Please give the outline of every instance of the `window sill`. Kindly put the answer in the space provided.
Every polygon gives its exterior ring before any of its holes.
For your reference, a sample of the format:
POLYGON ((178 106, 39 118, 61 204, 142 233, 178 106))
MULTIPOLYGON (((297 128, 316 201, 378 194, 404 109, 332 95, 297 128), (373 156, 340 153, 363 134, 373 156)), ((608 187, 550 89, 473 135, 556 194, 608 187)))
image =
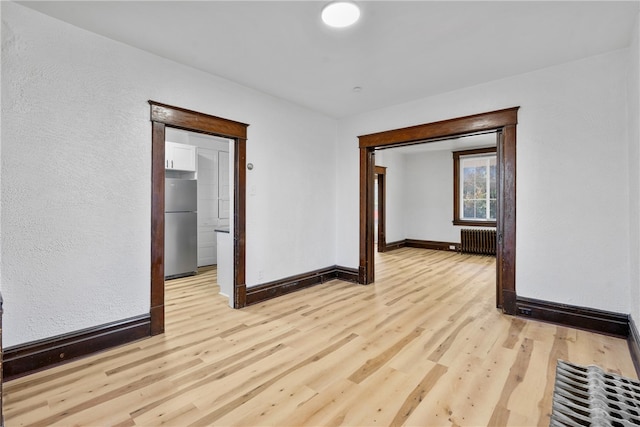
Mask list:
POLYGON ((495 221, 479 221, 465 220, 461 220, 455 219, 457 220, 453 220, 453 225, 464 226, 486 227, 497 227, 497 222, 495 221))

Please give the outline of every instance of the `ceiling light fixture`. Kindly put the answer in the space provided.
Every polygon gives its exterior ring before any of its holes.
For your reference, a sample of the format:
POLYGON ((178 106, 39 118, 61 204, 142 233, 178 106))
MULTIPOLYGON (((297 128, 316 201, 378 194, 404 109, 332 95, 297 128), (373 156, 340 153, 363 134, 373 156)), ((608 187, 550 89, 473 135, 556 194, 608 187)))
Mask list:
POLYGON ((328 4, 323 8, 321 16, 324 23, 329 26, 337 28, 343 28, 352 25, 357 22, 360 16, 360 8, 354 3, 346 1, 337 1, 328 4))

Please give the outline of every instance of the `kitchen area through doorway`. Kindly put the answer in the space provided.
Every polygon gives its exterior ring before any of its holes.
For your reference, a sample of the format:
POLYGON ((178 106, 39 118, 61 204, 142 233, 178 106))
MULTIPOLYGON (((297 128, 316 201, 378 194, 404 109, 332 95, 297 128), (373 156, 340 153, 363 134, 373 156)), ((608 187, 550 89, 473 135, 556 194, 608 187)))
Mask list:
POLYGON ((220 288, 220 294, 227 298, 232 306, 233 286, 233 243, 230 237, 233 175, 232 155, 233 145, 229 139, 167 127, 165 138, 165 280, 169 280, 198 275, 206 275, 215 278, 220 288))

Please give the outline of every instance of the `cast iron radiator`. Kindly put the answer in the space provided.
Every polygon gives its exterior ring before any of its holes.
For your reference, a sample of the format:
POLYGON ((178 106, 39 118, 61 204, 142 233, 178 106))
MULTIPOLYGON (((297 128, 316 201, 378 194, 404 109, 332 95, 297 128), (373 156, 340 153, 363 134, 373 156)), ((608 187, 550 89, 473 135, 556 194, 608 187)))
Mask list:
POLYGON ((640 425, 640 382, 613 374, 607 373, 596 366, 585 367, 558 360, 556 370, 556 377, 550 426, 554 427, 577 426, 635 426, 640 425))
POLYGON ((461 229, 461 240, 460 251, 463 253, 468 253, 490 255, 496 255, 496 230, 470 229, 461 229))

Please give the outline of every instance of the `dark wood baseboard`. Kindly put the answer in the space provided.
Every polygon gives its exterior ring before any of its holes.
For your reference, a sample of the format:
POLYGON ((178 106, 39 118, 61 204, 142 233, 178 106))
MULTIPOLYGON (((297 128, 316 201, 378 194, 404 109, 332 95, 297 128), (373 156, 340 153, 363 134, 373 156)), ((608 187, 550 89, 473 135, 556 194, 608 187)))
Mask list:
POLYGON ((627 341, 630 353, 638 378, 640 378, 640 335, 633 319, 630 315, 629 317, 629 334, 627 338, 627 341))
POLYGON ((406 239, 402 239, 404 240, 387 243, 386 242, 385 248, 385 252, 401 248, 406 246, 406 239))
POLYGON ((460 247, 459 243, 432 241, 412 239, 405 239, 405 247, 428 249, 436 250, 453 251, 458 251, 460 247))
POLYGON ((520 316, 590 331, 625 338, 629 337, 629 316, 625 314, 610 312, 596 309, 580 307, 551 302, 520 297, 516 297, 516 315, 520 316))
POLYGON ((460 243, 447 242, 433 241, 414 239, 406 239, 394 242, 387 243, 385 247, 385 252, 388 251, 405 247, 419 248, 426 249, 438 250, 453 251, 459 251, 460 247, 460 243))
POLYGON ((339 266, 335 266, 336 274, 336 278, 345 281, 356 283, 358 282, 358 269, 339 266))
POLYGON ((139 316, 62 335, 6 348, 3 355, 4 359, 2 367, 4 380, 6 381, 61 364, 85 356, 104 350, 118 346, 150 336, 150 314, 139 316))
POLYGON ((358 282, 358 270, 339 266, 333 266, 289 277, 279 280, 248 288, 246 291, 246 299, 247 305, 255 304, 270 299, 329 281, 337 278, 338 279, 354 282, 358 282))

